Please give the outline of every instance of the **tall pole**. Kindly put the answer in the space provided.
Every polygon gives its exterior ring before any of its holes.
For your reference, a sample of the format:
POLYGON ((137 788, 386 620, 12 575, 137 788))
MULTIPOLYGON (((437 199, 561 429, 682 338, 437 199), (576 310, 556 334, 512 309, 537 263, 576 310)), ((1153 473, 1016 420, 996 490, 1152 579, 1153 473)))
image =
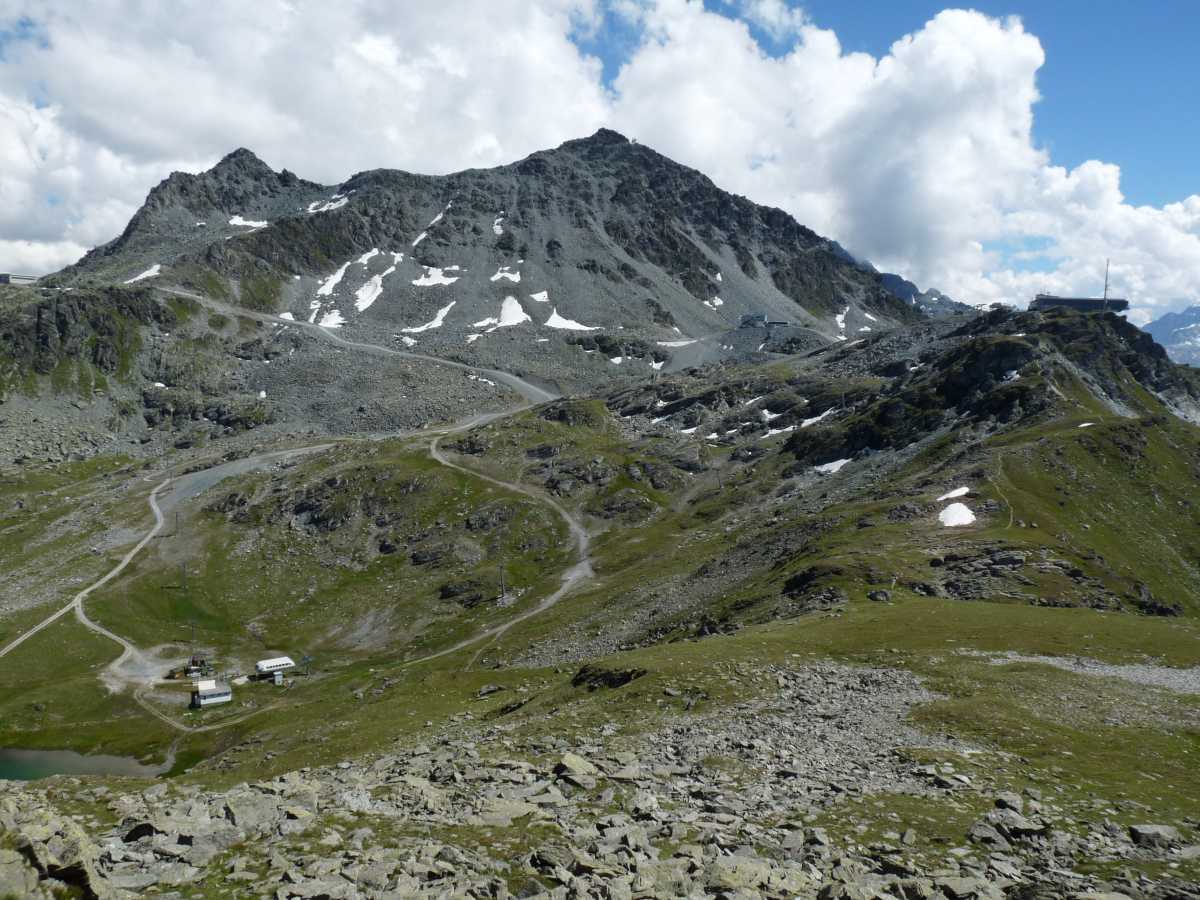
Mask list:
POLYGON ((1107 300, 1109 284, 1109 270, 1110 260, 1106 258, 1106 268, 1103 297, 1105 302, 1105 308, 1107 305, 1107 300))

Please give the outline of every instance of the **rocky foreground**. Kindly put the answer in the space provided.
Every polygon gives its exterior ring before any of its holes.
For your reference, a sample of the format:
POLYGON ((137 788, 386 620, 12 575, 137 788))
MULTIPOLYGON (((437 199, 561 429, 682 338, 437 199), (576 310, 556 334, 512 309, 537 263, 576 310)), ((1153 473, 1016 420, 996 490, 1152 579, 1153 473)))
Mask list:
MULTIPOLYGON (((1200 889, 1169 877, 1157 883, 1130 873, 1107 881, 1076 871, 1076 865, 1138 859, 1173 864, 1200 854, 1173 826, 1150 824, 1121 828, 1103 819, 1114 811, 1099 803, 1095 823, 1067 815, 1056 784, 1018 794, 997 789, 989 771, 970 765, 971 750, 946 739, 936 744, 904 723, 911 706, 932 699, 909 672, 798 663, 790 667, 728 668, 730 686, 752 687, 759 699, 704 716, 705 691, 687 682, 665 688, 664 705, 694 709, 671 717, 653 733, 623 737, 617 723, 591 723, 576 737, 525 737, 511 725, 483 724, 460 715, 423 745, 217 791, 178 781, 130 791, 71 777, 33 785, 0 782, 0 896, 47 897, 69 885, 88 897, 119 898, 145 895, 301 898, 432 897, 818 897, 823 898, 1200 897, 1200 889), (975 821, 957 842, 932 851, 916 827, 888 810, 901 797, 968 813, 975 821), (874 834, 866 824, 845 828, 847 809, 877 804, 894 829, 874 834)), ((579 678, 605 691, 642 673, 583 669, 579 678)), ((556 732, 575 734, 577 724, 565 716, 556 732)))

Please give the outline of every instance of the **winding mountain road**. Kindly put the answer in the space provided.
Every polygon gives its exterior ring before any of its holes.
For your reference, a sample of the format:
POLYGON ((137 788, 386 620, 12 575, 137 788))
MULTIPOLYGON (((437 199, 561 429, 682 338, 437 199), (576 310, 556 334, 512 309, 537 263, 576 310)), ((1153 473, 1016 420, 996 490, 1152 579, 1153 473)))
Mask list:
MULTIPOLYGON (((450 461, 437 445, 446 436, 486 422, 519 414, 537 404, 557 399, 560 395, 511 373, 346 339, 319 325, 233 307, 187 291, 159 287, 161 292, 193 299, 218 312, 247 315, 286 326, 301 328, 339 346, 375 355, 399 357, 470 372, 504 384, 523 398, 523 403, 502 411, 475 415, 455 425, 422 433, 430 436, 429 456, 441 465, 533 499, 551 508, 566 524, 576 546, 577 560, 563 575, 560 587, 529 610, 442 650, 404 663, 405 667, 446 656, 483 641, 496 640, 514 626, 549 609, 578 584, 592 577, 589 536, 582 522, 556 501, 522 485, 495 478, 450 461)), ((135 684, 134 698, 146 712, 179 732, 194 733, 224 729, 272 707, 266 706, 236 718, 204 726, 190 726, 180 723, 145 699, 141 692, 159 680, 153 673, 162 665, 128 641, 89 618, 83 605, 86 597, 122 574, 132 560, 162 531, 165 513, 159 502, 160 493, 170 485, 169 507, 175 506, 228 477, 253 470, 278 459, 328 449, 332 443, 296 449, 264 453, 165 480, 152 490, 147 500, 155 519, 152 527, 112 570, 74 596, 71 601, 1 649, 0 659, 71 611, 85 627, 114 641, 123 648, 120 656, 106 667, 102 677, 112 690, 128 684, 135 684)))

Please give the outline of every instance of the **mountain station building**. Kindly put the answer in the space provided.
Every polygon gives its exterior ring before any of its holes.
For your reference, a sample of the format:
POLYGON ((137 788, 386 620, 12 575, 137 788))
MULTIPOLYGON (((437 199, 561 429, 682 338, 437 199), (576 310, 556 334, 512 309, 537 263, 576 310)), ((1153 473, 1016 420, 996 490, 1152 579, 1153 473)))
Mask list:
POLYGON ((1059 297, 1055 295, 1038 293, 1030 305, 1030 310, 1046 310, 1056 308, 1066 308, 1081 312, 1100 312, 1104 311, 1123 312, 1129 308, 1128 300, 1116 298, 1085 298, 1059 297))

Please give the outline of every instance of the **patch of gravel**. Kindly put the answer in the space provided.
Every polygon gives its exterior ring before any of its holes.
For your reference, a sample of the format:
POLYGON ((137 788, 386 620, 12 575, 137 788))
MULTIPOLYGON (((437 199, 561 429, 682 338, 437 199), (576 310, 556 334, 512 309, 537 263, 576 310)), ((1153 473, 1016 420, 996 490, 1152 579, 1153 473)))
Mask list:
POLYGON ((1036 655, 1023 655, 1011 651, 1001 654, 970 654, 990 657, 991 665, 1005 665, 1015 663, 1040 663, 1064 670, 1086 675, 1115 678, 1136 684, 1158 687, 1179 693, 1200 694, 1200 666, 1188 668, 1177 668, 1147 664, 1111 664, 1093 659, 1080 657, 1060 657, 1036 655))

